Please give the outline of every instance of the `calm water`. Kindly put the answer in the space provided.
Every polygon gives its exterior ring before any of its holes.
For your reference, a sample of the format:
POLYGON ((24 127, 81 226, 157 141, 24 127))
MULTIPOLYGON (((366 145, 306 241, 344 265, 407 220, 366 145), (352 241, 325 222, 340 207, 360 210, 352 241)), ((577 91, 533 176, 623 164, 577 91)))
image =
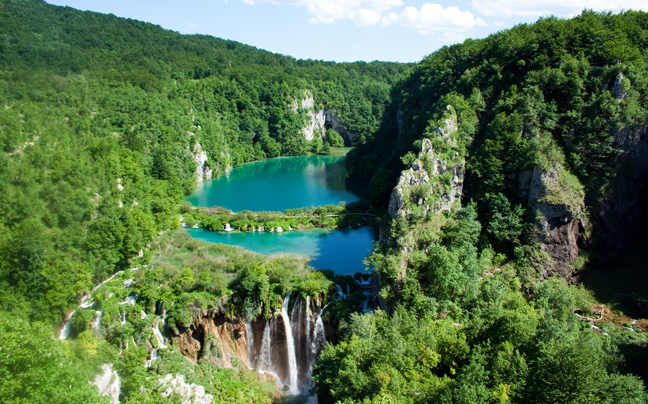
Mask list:
POLYGON ((352 275, 357 272, 364 272, 363 260, 369 253, 372 247, 372 241, 378 239, 377 229, 372 227, 363 227, 359 229, 345 229, 335 230, 319 229, 299 231, 289 231, 280 233, 260 232, 247 233, 241 232, 213 232, 201 229, 191 229, 187 231, 195 238, 206 241, 231 245, 239 246, 247 250, 267 255, 279 253, 289 253, 305 255, 312 257, 310 265, 317 269, 330 269, 339 274, 347 274, 352 275))
POLYGON ((250 163, 234 169, 228 176, 224 175, 215 180, 199 184, 196 191, 186 199, 195 206, 210 207, 215 205, 222 206, 237 212, 245 210, 258 211, 285 211, 286 209, 337 204, 341 201, 354 202, 366 195, 366 182, 354 176, 349 175, 345 168, 345 156, 309 156, 305 157, 283 157, 250 163))
MULTIPOLYGON (((284 157, 251 163, 234 169, 229 175, 199 185, 197 189, 187 200, 196 206, 209 207, 216 205, 225 207, 236 212, 244 210, 259 211, 284 211, 288 209, 352 202, 366 196, 367 182, 347 174, 344 156, 310 156, 306 157, 284 157)), ((317 269, 330 269, 339 274, 351 274, 364 271, 363 261, 372 247, 372 241, 378 239, 377 228, 361 228, 360 229, 287 231, 281 233, 259 232, 250 233, 238 232, 212 232, 201 229, 188 230, 192 237, 206 241, 239 246, 248 250, 266 255, 281 253, 293 253, 312 257, 310 265, 317 269)))

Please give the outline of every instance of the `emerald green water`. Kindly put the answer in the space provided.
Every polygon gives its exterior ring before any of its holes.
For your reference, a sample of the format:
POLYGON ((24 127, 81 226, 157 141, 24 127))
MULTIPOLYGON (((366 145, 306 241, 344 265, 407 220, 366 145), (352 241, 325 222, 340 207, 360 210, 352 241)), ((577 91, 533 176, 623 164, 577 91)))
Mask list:
MULTIPOLYGON (((305 157, 285 157, 251 163, 234 169, 229 175, 199 185, 197 189, 187 200, 196 206, 209 207, 216 205, 225 207, 236 212, 245 210, 258 211, 283 211, 287 209, 335 204, 341 202, 355 202, 366 194, 366 182, 347 173, 344 163, 345 156, 310 156, 305 157)), ((300 231, 268 232, 213 232, 201 229, 191 229, 187 231, 195 238, 210 242, 239 246, 247 250, 267 255, 282 253, 292 253, 311 257, 310 265, 317 269, 330 269, 339 274, 352 274, 365 270, 363 262, 372 247, 372 243, 378 236, 376 228, 361 228, 356 230, 348 229, 334 230, 320 229, 300 231)))
POLYGON ((194 193, 186 199, 194 205, 205 207, 222 206, 237 212, 245 210, 258 211, 285 211, 286 209, 337 204, 341 201, 354 202, 366 195, 366 182, 347 173, 345 166, 345 156, 314 156, 284 157, 250 163, 234 169, 228 174, 199 185, 194 193))

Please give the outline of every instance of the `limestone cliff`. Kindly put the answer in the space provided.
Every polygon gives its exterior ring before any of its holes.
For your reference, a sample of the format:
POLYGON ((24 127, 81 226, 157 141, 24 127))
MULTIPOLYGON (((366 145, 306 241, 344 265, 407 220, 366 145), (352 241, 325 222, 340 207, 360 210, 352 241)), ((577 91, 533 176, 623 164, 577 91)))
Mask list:
POLYGON ((348 130, 339 122, 340 116, 336 111, 328 109, 322 109, 316 110, 315 103, 312 93, 308 90, 304 90, 304 98, 299 101, 293 101, 291 108, 296 114, 301 110, 305 110, 307 115, 306 126, 301 130, 307 140, 310 141, 318 135, 324 142, 326 139, 326 130, 331 129, 339 133, 344 139, 346 145, 355 145, 358 140, 358 135, 348 130))
POLYGON ((531 178, 528 196, 528 203, 534 215, 539 233, 539 240, 542 244, 542 251, 548 254, 552 259, 548 267, 544 268, 543 278, 555 273, 564 278, 569 279, 573 273, 573 265, 579 255, 578 240, 581 231, 586 228, 588 224, 585 217, 584 200, 584 190, 576 178, 558 163, 546 171, 536 165, 531 178))
POLYGON ((231 320, 221 314, 203 312, 201 318, 186 328, 182 327, 178 330, 174 342, 182 354, 193 363, 206 360, 219 367, 230 368, 236 368, 240 365, 248 366, 247 343, 244 323, 237 319, 231 320))
POLYGON ((454 203, 459 201, 463 188, 465 161, 461 155, 457 144, 456 133, 458 128, 457 115, 449 104, 443 125, 435 129, 432 133, 434 137, 422 139, 421 150, 409 169, 402 172, 397 184, 391 195, 388 211, 393 219, 400 217, 408 219, 413 215, 423 218, 429 214, 449 210, 454 203))
POLYGON ((200 183, 206 180, 211 180, 212 176, 212 172, 211 168, 207 165, 208 157, 206 152, 202 150, 202 145, 197 141, 194 146, 192 155, 193 159, 196 163, 196 171, 195 175, 198 183, 200 183))

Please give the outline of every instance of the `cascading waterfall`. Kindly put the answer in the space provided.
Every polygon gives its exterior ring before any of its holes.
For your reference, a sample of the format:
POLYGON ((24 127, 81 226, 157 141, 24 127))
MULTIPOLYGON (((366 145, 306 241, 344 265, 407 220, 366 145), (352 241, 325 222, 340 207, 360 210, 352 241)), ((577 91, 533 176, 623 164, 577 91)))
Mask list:
POLYGON ((164 342, 164 338, 162 334, 159 329, 159 323, 164 321, 157 317, 162 321, 158 321, 156 318, 156 323, 154 329, 153 327, 153 332, 157 340, 157 345, 158 349, 162 348, 166 349, 167 347, 164 342))
POLYGON ((245 320, 244 324, 246 333, 247 359, 248 358, 247 368, 252 369, 252 365, 251 350, 253 349, 254 345, 254 338, 251 326, 249 322, 245 320))
POLYGON ((291 305, 289 295, 284 300, 281 311, 276 312, 272 318, 264 322, 253 321, 244 323, 248 348, 248 359, 250 367, 261 373, 267 373, 275 378, 279 387, 289 391, 291 395, 307 394, 313 386, 311 378, 313 366, 321 349, 326 342, 324 326, 322 315, 326 306, 320 310, 318 301, 311 301, 309 295, 305 298, 297 297, 291 305), (279 322, 281 314, 282 326, 279 322))
POLYGON ((271 321, 266 321, 263 334, 261 350, 257 363, 256 368, 259 373, 265 373, 269 374, 274 377, 278 385, 282 384, 279 376, 274 372, 270 369, 272 365, 272 334, 271 329, 274 323, 274 317, 271 321))
POLYGON ((287 383, 291 393, 296 394, 298 393, 298 376, 297 363, 295 351, 295 344, 289 317, 288 312, 289 295, 285 297, 281 313, 283 320, 286 336, 286 342, 288 354, 289 367, 288 378, 288 383, 287 383))
POLYGON ((101 322, 103 314, 102 311, 96 311, 97 315, 97 317, 92 327, 96 335, 100 337, 101 335, 101 322))
POLYGON ((59 339, 64 340, 69 336, 69 334, 71 326, 71 322, 76 310, 75 309, 70 315, 66 323, 60 332, 59 339))

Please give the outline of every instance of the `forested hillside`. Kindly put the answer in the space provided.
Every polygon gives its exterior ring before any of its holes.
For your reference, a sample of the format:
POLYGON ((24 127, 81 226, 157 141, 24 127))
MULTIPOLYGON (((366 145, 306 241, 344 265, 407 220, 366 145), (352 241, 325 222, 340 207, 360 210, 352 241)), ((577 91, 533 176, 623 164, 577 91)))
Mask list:
POLYGON ((316 153, 328 147, 319 135, 307 140, 303 132, 315 108, 336 112, 345 129, 357 135, 358 141, 372 137, 387 103, 390 83, 408 66, 381 62, 345 64, 292 59, 238 43, 205 36, 184 36, 147 23, 49 5, 40 1, 1 1, 0 6, 0 200, 0 273, 2 309, 53 323, 61 320, 84 292, 119 269, 147 261, 147 248, 159 232, 179 227, 177 203, 196 186, 196 172, 217 175, 246 162, 267 157, 316 153), (301 103, 312 96, 311 105, 301 103))
MULTIPOLYGON (((111 402, 88 383, 110 363, 106 385, 115 386, 114 370, 121 381, 111 400, 125 403, 181 402, 179 395, 163 396, 165 375, 182 374, 187 382, 202 385, 217 403, 274 402, 281 396, 275 378, 248 369, 254 347, 263 349, 266 329, 288 340, 288 318, 309 330, 303 339, 320 403, 646 403, 648 302, 644 256, 648 172, 648 14, 632 10, 618 15, 588 12, 569 20, 543 19, 483 38, 440 49, 417 65, 302 61, 214 37, 184 36, 141 21, 53 6, 40 1, 0 0, 0 402, 111 402), (244 162, 283 155, 322 153, 344 142, 358 145, 348 154, 348 169, 370 178, 371 207, 363 201, 356 208, 387 208, 390 217, 368 262, 374 279, 313 271, 302 256, 265 257, 239 249, 192 240, 178 228, 181 214, 219 230, 230 212, 208 216, 181 202, 199 181, 230 171, 244 162), (610 284, 610 302, 580 282, 596 269, 609 269, 601 279, 610 284), (632 280, 616 276, 627 262, 635 262, 632 280), (617 285, 633 283, 633 293, 616 293, 617 285), (369 292, 373 313, 359 306, 369 292), (629 315, 610 303, 628 302, 629 315), (313 345, 328 340, 318 359, 313 345)), ((343 211, 342 207, 295 209, 289 214, 234 214, 236 228, 276 220, 276 226, 298 226, 296 211, 333 222, 325 213, 343 211)))
MULTIPOLYGON (((641 262, 629 283, 645 284, 646 265, 641 244, 629 242, 636 237, 644 241, 648 106, 648 13, 630 11, 617 15, 586 12, 570 20, 550 18, 435 51, 395 85, 382 125, 371 140, 349 153, 348 167, 371 178, 372 202, 388 206, 393 222, 382 230, 381 243, 370 259, 379 278, 379 309, 370 315, 354 315, 346 325, 341 343, 325 347, 313 373, 323 402, 564 403, 646 403, 646 338, 636 321, 623 324, 622 313, 596 301, 596 296, 579 281, 595 268, 608 268, 608 288, 618 288, 613 270, 627 270, 612 259, 634 255, 641 262)), ((646 316, 646 294, 640 292, 630 299, 627 293, 616 293, 614 299, 631 301, 634 316, 646 316)))

